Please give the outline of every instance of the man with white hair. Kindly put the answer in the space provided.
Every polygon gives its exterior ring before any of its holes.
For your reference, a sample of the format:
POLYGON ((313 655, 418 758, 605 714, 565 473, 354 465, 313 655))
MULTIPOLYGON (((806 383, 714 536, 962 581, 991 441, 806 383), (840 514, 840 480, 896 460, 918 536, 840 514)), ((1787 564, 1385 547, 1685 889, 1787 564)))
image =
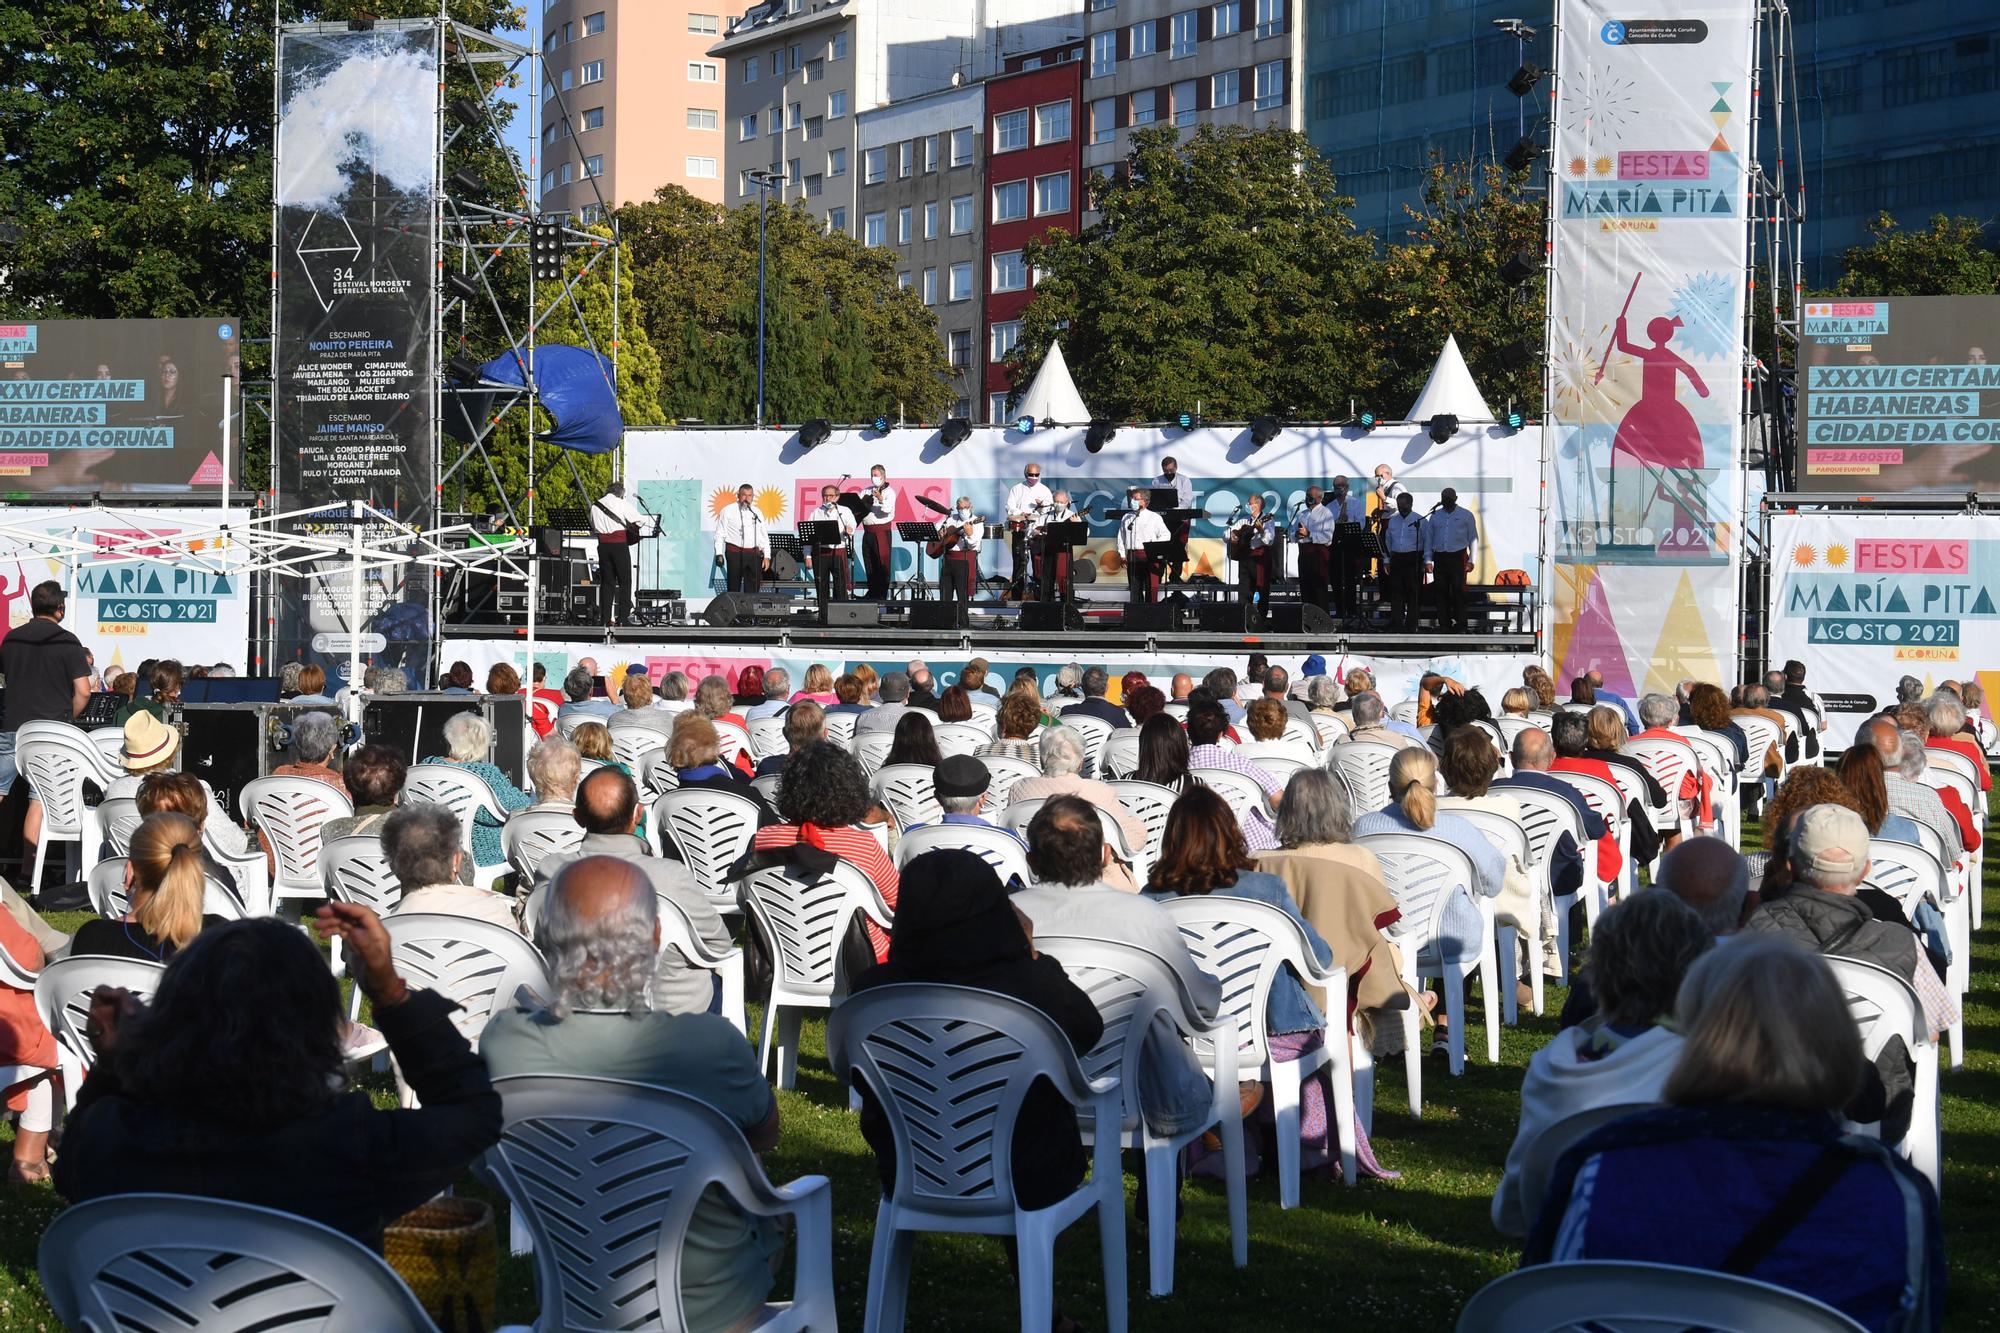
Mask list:
POLYGON ((479 919, 519 932, 515 899, 459 882, 464 855, 458 821, 448 808, 424 802, 398 806, 382 822, 380 838, 384 853, 401 889, 399 899, 391 914, 435 913, 479 919))
POLYGON ((762 689, 763 699, 743 712, 746 721, 753 721, 764 717, 780 715, 786 711, 791 690, 791 679, 787 670, 781 667, 772 667, 764 672, 762 689))
MULTIPOLYGON (((492 1077, 537 1074, 607 1078, 659 1087, 700 1100, 734 1123, 759 1154, 777 1146, 780 1134, 779 1108, 748 1042, 720 1015, 663 1012, 651 1003, 652 975, 661 937, 657 903, 644 875, 615 857, 597 856, 574 861, 551 885, 541 908, 535 939, 549 962, 553 993, 496 1011, 480 1038, 480 1052, 492 1077)), ((691 1327, 739 1327, 762 1304, 772 1285, 772 1260, 783 1251, 782 1234, 770 1221, 745 1215, 713 1187, 696 1202, 681 1255, 679 1292, 671 1293, 691 1327)))
POLYGON ((906 672, 891 671, 882 676, 877 690, 881 703, 856 717, 855 729, 856 735, 876 731, 888 731, 892 733, 905 715, 911 711, 908 701, 910 679, 906 672))
MULTIPOLYGON (((1678 707, 1673 699, 1659 692, 1649 692, 1639 700, 1638 713, 1645 727, 1631 739, 1667 742, 1683 752, 1685 766, 1677 790, 1670 794, 1678 800, 1682 817, 1694 816, 1697 829, 1703 831, 1714 828, 1715 818, 1712 807, 1713 777, 1701 766, 1699 755, 1687 738, 1672 730, 1678 717, 1678 707)), ((1671 849, 1679 840, 1679 832, 1666 834, 1662 845, 1671 849)))
POLYGON ((1081 685, 1083 671, 1079 664, 1072 662, 1060 667, 1054 676, 1052 688, 1045 698, 1046 703, 1066 705, 1075 703, 1084 698, 1081 685))
POLYGON ((1893 717, 1875 717, 1857 732, 1856 742, 1869 744, 1882 764, 1889 812, 1910 818, 1936 833, 1949 861, 1956 861, 1965 850, 1960 828, 1935 790, 1917 780, 1927 764, 1921 741, 1899 730, 1893 717), (1905 761, 1909 760, 1912 771, 1905 774, 1905 761))
POLYGON ((1974 767, 1982 793, 1991 790, 1991 773, 1985 756, 1975 736, 1961 733, 1966 726, 1967 716, 1963 703, 1957 695, 1949 691, 1939 689, 1925 702, 1924 707, 1930 726, 1930 735, 1925 744, 1929 749, 1946 750, 1959 754, 1969 760, 1974 767))
MULTIPOLYGON (((1042 730, 1040 741, 1043 776, 1019 780, 1010 791, 1010 802, 1044 800, 1061 795, 1077 796, 1115 818, 1128 848, 1143 848, 1147 834, 1145 824, 1128 810, 1107 783, 1080 776, 1086 753, 1082 737, 1073 727, 1059 726, 1042 730)), ((1128 867, 1118 862, 1111 871, 1129 891, 1139 888, 1128 867)))
POLYGON ((1371 689, 1352 696, 1350 700, 1351 729, 1343 742, 1372 742, 1390 745, 1400 749, 1409 741, 1408 737, 1386 726, 1387 708, 1380 695, 1371 689))
POLYGON ((1894 692, 1897 704, 1919 702, 1923 699, 1923 685, 1922 680, 1907 674, 1899 678, 1894 692))

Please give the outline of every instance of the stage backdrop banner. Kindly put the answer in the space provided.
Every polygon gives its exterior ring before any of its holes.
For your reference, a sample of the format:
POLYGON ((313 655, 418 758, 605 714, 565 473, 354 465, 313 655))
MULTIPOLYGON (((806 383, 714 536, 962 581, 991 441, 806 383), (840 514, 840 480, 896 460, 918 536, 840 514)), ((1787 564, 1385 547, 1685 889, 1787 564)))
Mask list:
POLYGON ((1895 699, 1895 683, 1906 674, 1923 682, 1927 695, 1938 681, 1977 679, 1992 698, 2000 692, 2000 516, 1856 514, 1773 515, 1770 526, 1771 571, 1768 628, 1771 661, 1796 659, 1807 664, 1807 683, 1828 705, 1829 735, 1849 744, 1855 726, 1895 699))
MULTIPOLYGON (((679 588, 696 609, 723 585, 714 561, 714 520, 744 482, 756 488, 756 505, 776 533, 792 533, 801 515, 817 507, 823 484, 865 490, 871 466, 879 462, 898 491, 897 520, 932 521, 941 516, 919 502, 920 495, 948 508, 963 495, 1002 535, 987 541, 979 557, 982 576, 1009 575, 1013 562, 1004 531, 1004 496, 1030 463, 1042 465, 1045 485, 1069 491, 1073 503, 1088 513, 1089 557, 1099 580, 1125 586, 1114 537, 1127 486, 1151 483, 1168 455, 1191 482, 1200 517, 1190 536, 1191 572, 1232 578, 1223 553, 1223 528, 1253 490, 1289 519, 1309 484, 1327 485, 1338 473, 1372 500, 1373 470, 1385 462, 1416 496, 1418 513, 1431 509, 1443 487, 1453 487, 1481 525, 1473 582, 1490 582, 1501 569, 1521 569, 1538 582, 1540 430, 1468 425, 1442 445, 1432 442, 1422 426, 1386 426, 1371 432, 1314 424, 1290 427, 1260 450, 1252 446, 1246 427, 1121 429, 1099 454, 1087 451, 1083 428, 1055 428, 1024 434, 1011 428, 979 428, 954 450, 944 450, 933 428, 896 429, 883 436, 857 428, 836 430, 830 439, 808 452, 792 430, 632 430, 625 435, 625 474, 641 504, 661 516, 661 537, 641 543, 639 588, 679 588)), ((895 575, 899 583, 918 570, 935 583, 938 562, 899 538, 894 544, 895 575)))
POLYGON ((1548 329, 1550 438, 1555 501, 1552 657, 1563 680, 1594 667, 1619 694, 1665 689, 1684 677, 1717 680, 1734 676, 1737 654, 1739 469, 1748 144, 1755 7, 1750 0, 1660 0, 1637 11, 1618 0, 1558 0, 1559 54, 1551 165, 1553 226, 1548 329))
MULTIPOLYGON (((413 520, 431 500, 434 488, 433 246, 438 122, 438 27, 433 21, 379 21, 367 31, 329 24, 282 28, 278 48, 279 111, 274 196, 277 260, 274 312, 274 392, 281 509, 288 511, 361 499, 384 513, 413 520)), ((314 632, 358 633, 406 593, 399 580, 371 580, 363 625, 349 625, 343 561, 332 561, 335 580, 287 580, 278 629, 278 661, 300 658, 314 632)), ((325 665, 343 670, 348 658, 339 655, 325 665)), ((421 602, 428 591, 419 585, 407 593, 421 602)))
POLYGON ((28 592, 39 582, 54 578, 69 591, 65 624, 94 655, 96 670, 133 669, 145 658, 175 658, 188 665, 225 663, 244 673, 250 621, 250 600, 244 552, 218 537, 190 555, 144 544, 144 539, 168 539, 190 530, 214 529, 215 509, 82 509, 0 508, 0 628, 10 629, 30 619, 28 592), (86 542, 95 553, 71 551, 66 544, 72 538, 86 542), (65 541, 64 547, 36 540, 41 533, 65 541))
POLYGON ((220 487, 224 479, 221 449, 225 374, 240 381, 240 319, 60 320, 0 324, 0 490, 36 495, 66 492, 135 493, 188 496, 196 486, 220 487))

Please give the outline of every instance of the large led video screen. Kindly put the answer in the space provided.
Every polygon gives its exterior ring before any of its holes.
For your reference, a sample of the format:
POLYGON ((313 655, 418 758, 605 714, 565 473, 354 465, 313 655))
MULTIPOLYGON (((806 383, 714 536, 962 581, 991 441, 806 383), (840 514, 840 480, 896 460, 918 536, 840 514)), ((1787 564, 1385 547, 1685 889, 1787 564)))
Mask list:
POLYGON ((1804 305, 1802 361, 1796 419, 1799 462, 1797 488, 1800 492, 1881 494, 1935 492, 1953 494, 2000 489, 2000 302, 1994 296, 1929 296, 1811 301, 1804 305))
POLYGON ((221 453, 225 374, 240 382, 240 318, 0 321, 0 497, 76 493, 185 495, 195 486, 216 487, 224 481, 221 453))

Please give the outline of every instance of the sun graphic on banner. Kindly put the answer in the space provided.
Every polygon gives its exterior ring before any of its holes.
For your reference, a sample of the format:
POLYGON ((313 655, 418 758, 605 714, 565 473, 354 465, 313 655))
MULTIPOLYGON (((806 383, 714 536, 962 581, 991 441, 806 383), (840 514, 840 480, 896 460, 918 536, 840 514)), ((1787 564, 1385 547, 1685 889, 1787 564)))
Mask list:
POLYGON ((786 492, 779 488, 767 486, 758 491, 755 501, 756 507, 768 522, 780 519, 784 514, 786 506, 786 492))
POLYGON ((1582 177, 1586 172, 1587 168, 1586 159, 1580 155, 1570 158, 1568 166, 1570 176, 1582 177))
POLYGON ((1845 545, 1838 543, 1828 545, 1826 552, 1826 563, 1831 567, 1839 568, 1847 564, 1849 552, 1845 545))
POLYGON ((1593 161, 1593 169, 1597 175, 1607 177, 1613 174, 1615 164, 1609 156, 1600 155, 1593 161))
POLYGON ((1804 568, 1812 566, 1818 558, 1816 549, 1811 544, 1801 543, 1795 547, 1793 556, 1795 567, 1804 568))
POLYGON ((1551 358, 1551 379, 1559 408, 1566 417, 1579 417, 1586 405, 1601 407, 1607 414, 1614 414, 1624 406, 1622 396, 1599 378, 1599 363, 1593 349, 1565 339, 1551 358))

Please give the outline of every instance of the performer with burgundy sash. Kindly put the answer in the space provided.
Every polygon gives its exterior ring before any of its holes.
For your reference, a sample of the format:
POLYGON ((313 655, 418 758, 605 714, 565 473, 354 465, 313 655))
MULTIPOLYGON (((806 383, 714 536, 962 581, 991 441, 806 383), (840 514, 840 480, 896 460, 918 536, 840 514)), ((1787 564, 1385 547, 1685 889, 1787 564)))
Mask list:
POLYGON ((1159 564, 1146 549, 1146 544, 1171 541, 1172 537, 1164 520, 1149 508, 1150 488, 1134 486, 1128 492, 1130 508, 1122 518, 1118 529, 1117 550, 1126 567, 1129 594, 1133 602, 1154 603, 1157 599, 1161 576, 1159 564))
POLYGON ((878 463, 870 469, 870 490, 866 496, 868 507, 860 517, 861 549, 867 580, 867 600, 888 601, 892 577, 892 540, 898 495, 895 488, 888 484, 885 468, 878 463))

